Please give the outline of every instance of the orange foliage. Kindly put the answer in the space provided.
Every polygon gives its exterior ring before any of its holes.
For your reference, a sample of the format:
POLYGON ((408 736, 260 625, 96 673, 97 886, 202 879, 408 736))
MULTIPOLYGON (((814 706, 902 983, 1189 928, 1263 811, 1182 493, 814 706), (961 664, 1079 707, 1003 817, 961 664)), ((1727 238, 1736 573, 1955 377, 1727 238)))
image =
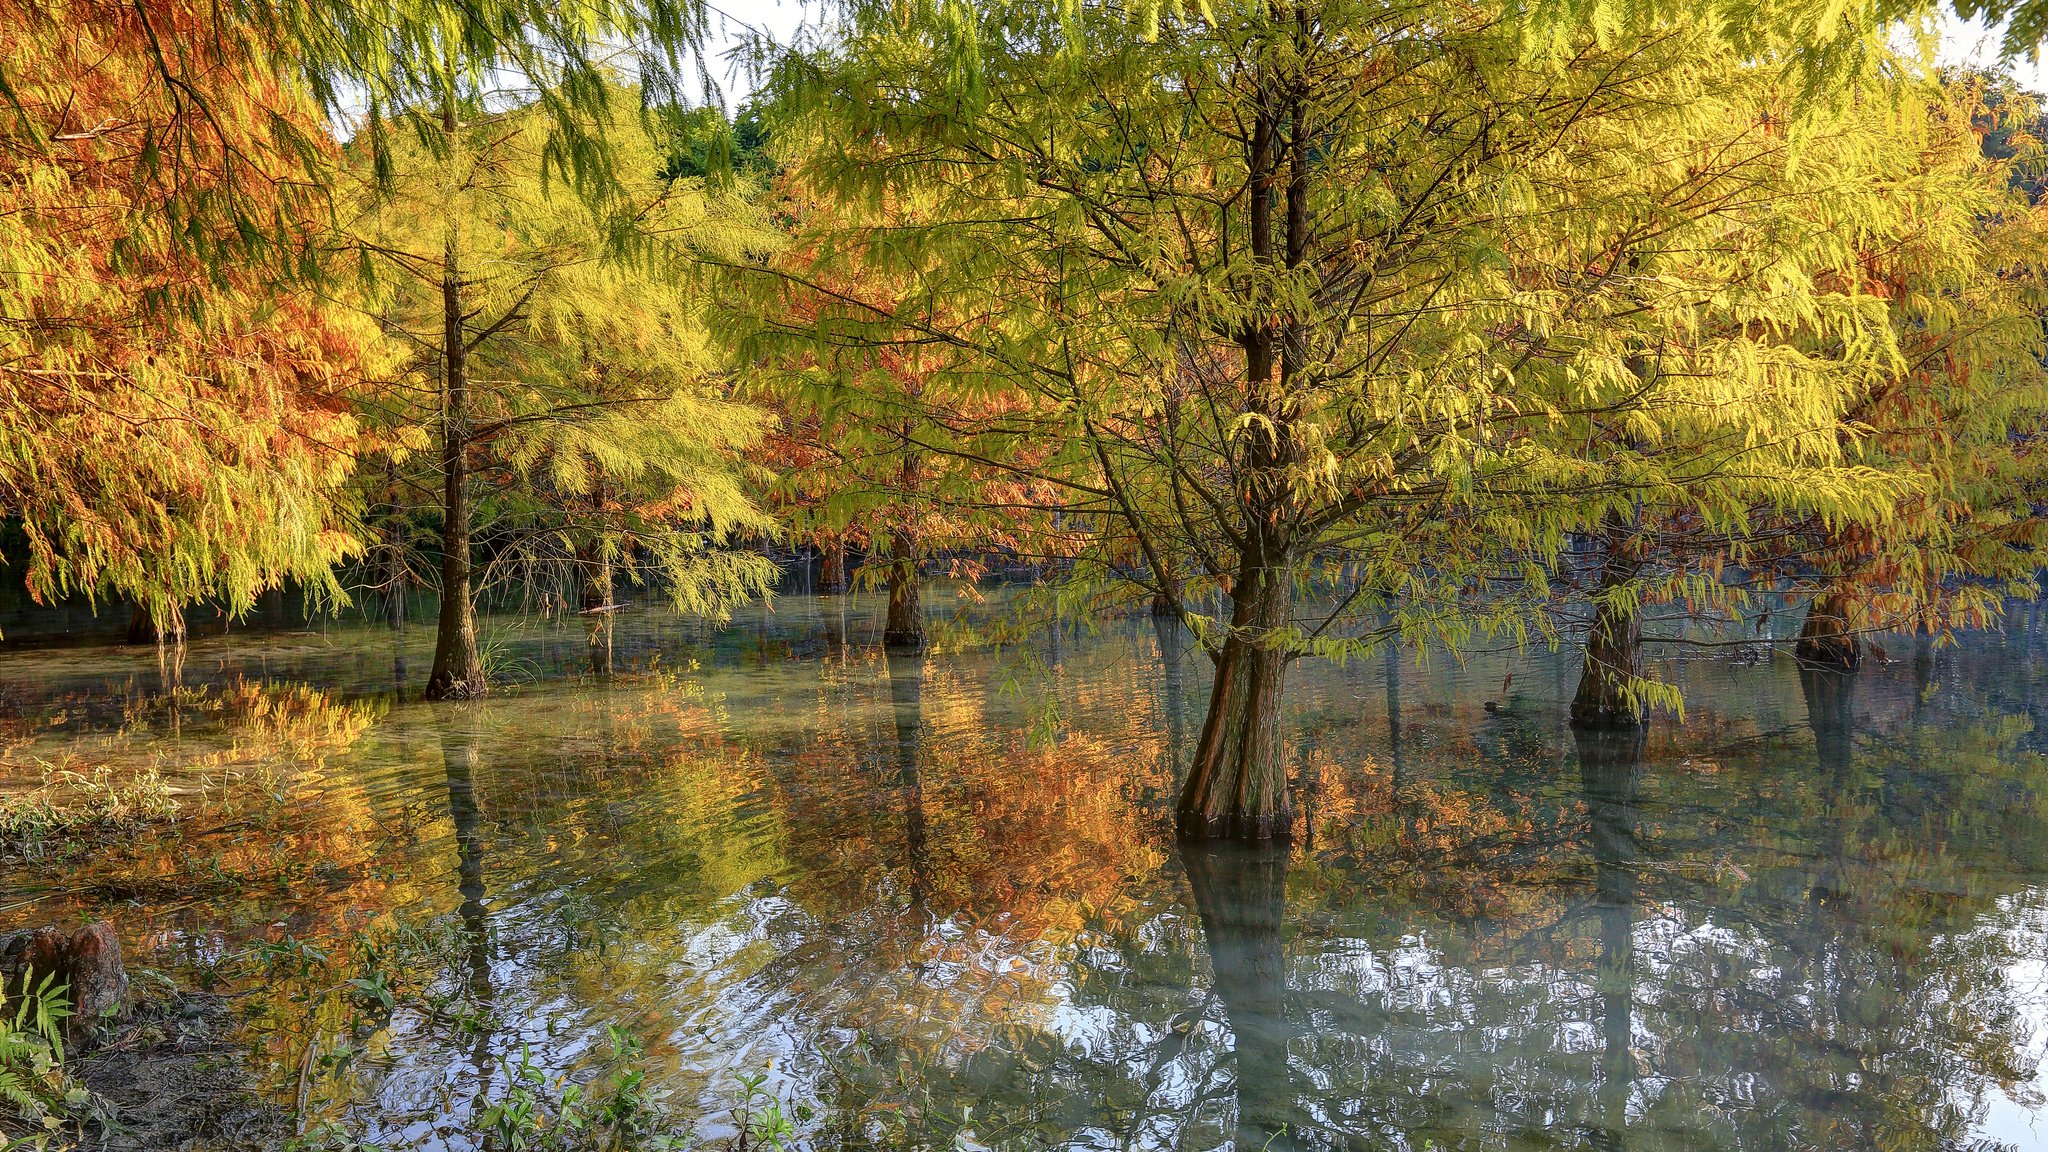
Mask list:
POLYGON ((74 591, 133 595, 164 614, 184 602, 214 596, 242 609, 256 592, 290 578, 318 581, 352 546, 330 497, 344 479, 356 431, 343 395, 363 371, 374 331, 286 280, 311 270, 312 232, 325 210, 316 184, 328 139, 309 102, 292 87, 278 57, 213 5, 193 0, 0 0, 0 43, 7 43, 15 106, 0 111, 0 406, 0 499, 23 523, 32 551, 27 584, 39 599, 74 591))

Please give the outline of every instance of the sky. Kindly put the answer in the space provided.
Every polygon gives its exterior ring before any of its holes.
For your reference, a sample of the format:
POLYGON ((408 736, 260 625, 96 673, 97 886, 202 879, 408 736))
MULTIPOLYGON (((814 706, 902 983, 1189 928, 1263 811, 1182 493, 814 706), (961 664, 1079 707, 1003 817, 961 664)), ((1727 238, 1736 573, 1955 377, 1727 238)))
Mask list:
MULTIPOLYGON (((800 0, 711 0, 713 11, 723 15, 724 36, 714 35, 714 42, 725 47, 736 41, 741 26, 750 26, 771 32, 778 41, 786 41, 808 15, 815 22, 821 10, 815 2, 807 5, 800 0)), ((1995 31, 1988 32, 1980 22, 1964 22, 1946 13, 1942 20, 1942 45, 1937 55, 1941 64, 1995 64, 1999 40, 1995 31)), ((2038 61, 2022 60, 2011 63, 2012 70, 2025 86, 2039 92, 2048 92, 2048 70, 2038 61)), ((716 76, 725 87, 729 106, 742 101, 750 88, 747 78, 737 70, 726 70, 730 73, 716 76)))
MULTIPOLYGON (((1942 64, 1976 64, 1989 66, 1996 63, 2000 38, 1996 31, 1988 31, 1980 21, 1963 21, 1946 12, 1943 17, 1943 41, 1937 57, 1942 64)), ((2022 59, 2010 62, 2010 69, 2025 87, 2039 93, 2048 91, 2048 69, 2038 60, 2022 59)))

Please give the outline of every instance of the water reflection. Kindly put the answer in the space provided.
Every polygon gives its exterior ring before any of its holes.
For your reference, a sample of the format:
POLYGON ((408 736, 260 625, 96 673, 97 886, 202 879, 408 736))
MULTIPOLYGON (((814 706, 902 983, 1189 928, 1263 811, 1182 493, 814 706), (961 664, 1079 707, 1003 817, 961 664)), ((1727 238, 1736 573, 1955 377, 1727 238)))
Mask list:
POLYGON ((1635 1079, 1633 1038, 1635 981, 1635 867, 1638 857, 1636 800, 1646 736, 1645 729, 1579 730, 1575 733, 1582 795, 1588 818, 1587 849, 1596 863, 1594 905, 1601 927, 1593 982, 1600 998, 1601 1059, 1592 1120, 1593 1145, 1604 1150, 1625 1147, 1629 1104, 1635 1079))
MULTIPOLYGON (((463 960, 437 978, 478 1012, 464 1026, 410 1019, 360 1069, 367 1136, 397 1142, 452 1129, 497 1060, 521 1052, 569 1068, 615 1020, 642 1033, 660 1081, 721 1129, 741 1071, 813 1105, 807 1148, 1356 1148, 1930 1149, 2031 1141, 2048 1020, 2047 740, 2035 726, 2040 641, 2027 626, 1850 675, 1690 661, 1687 726, 1572 736, 1561 725, 1572 677, 1531 658, 1457 665, 1390 654, 1348 669, 1305 664, 1294 680, 1299 779, 1314 798, 1314 834, 1286 854, 1175 848, 1169 811, 1202 683, 1192 640, 1170 620, 1064 636, 1054 676, 1024 677, 997 654, 889 656, 862 643, 880 624, 856 597, 831 597, 742 621, 735 637, 621 617, 615 676, 597 683, 580 626, 524 642, 575 675, 458 708, 298 699, 278 732, 339 726, 293 819, 195 830, 178 851, 236 863, 315 857, 289 884, 158 898, 131 884, 114 913, 139 954, 186 966, 287 930, 314 935, 370 912, 407 909, 448 915, 465 931, 463 960)), ((87 750, 145 722, 153 752, 232 745, 220 715, 189 705, 177 734, 132 690, 132 657, 72 652, 49 678, 0 654, 0 690, 13 714, 75 717, 28 733, 39 756, 88 728, 87 750)), ((385 694, 394 640, 381 626, 360 636, 196 642, 188 684, 249 666, 356 668, 362 693, 385 694)), ((106 907, 76 891, 16 917, 106 907)), ((164 869, 141 855, 103 868, 164 869)))
POLYGON ((1285 1149, 1299 1146, 1293 1135, 1302 1128, 1295 1111, 1295 1090, 1289 1071, 1288 1049, 1294 1026, 1287 1011, 1287 967, 1283 942, 1288 854, 1284 849, 1188 845, 1181 854, 1207 949, 1214 993, 1221 1003, 1231 1036, 1232 1082, 1236 1099, 1235 1141, 1239 1147, 1285 1149))

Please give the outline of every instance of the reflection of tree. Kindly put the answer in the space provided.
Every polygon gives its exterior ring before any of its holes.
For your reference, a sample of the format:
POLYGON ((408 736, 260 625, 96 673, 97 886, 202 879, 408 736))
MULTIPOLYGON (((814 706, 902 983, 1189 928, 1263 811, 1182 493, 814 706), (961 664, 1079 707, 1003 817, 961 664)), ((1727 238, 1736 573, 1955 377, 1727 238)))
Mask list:
POLYGON ((925 805, 919 765, 925 667, 922 653, 891 652, 887 656, 890 696, 895 730, 896 788, 902 805, 905 833, 906 861, 913 910, 922 907, 930 887, 930 865, 925 818, 925 805))
POLYGON ((1593 1118, 1594 1143, 1604 1149, 1624 1146, 1628 1103, 1635 1076, 1632 1050, 1634 1007, 1634 868, 1636 860, 1636 796, 1646 732, 1641 727, 1621 730, 1576 730, 1582 794, 1589 820, 1588 845, 1596 863, 1596 908, 1600 924, 1600 943, 1594 981, 1601 1003, 1602 1058, 1593 1118))
POLYGON ((1827 776, 1838 781, 1845 778, 1850 769, 1853 756, 1854 715, 1851 703, 1856 675, 1842 670, 1801 667, 1800 682, 1817 748, 1820 769, 1827 776))
POLYGON ((456 840, 458 913, 466 937, 466 989, 477 1024, 470 1056, 480 1092, 489 1081, 491 1030, 488 1023, 493 999, 484 876, 484 845, 481 813, 476 794, 477 749, 471 705, 445 705, 465 714, 442 717, 441 746, 446 781, 447 805, 456 840))
POLYGON ((1168 769, 1177 776, 1187 741, 1185 707, 1187 676, 1188 635, 1186 627, 1177 616, 1156 615, 1152 617, 1162 669, 1162 693, 1160 709, 1164 721, 1168 769))
MULTIPOLYGON (((766 673, 706 672, 505 696, 444 735, 409 708, 370 732, 371 753, 319 795, 321 835, 339 859, 374 825, 346 805, 390 823, 393 794, 419 788, 433 830, 445 785, 457 875, 386 891, 362 878, 304 885, 308 907, 455 906, 465 926, 483 922, 487 830, 491 945, 454 969, 485 980, 502 1020, 586 1041, 597 1020, 639 1021, 660 1083, 706 1115, 723 1115, 731 1068, 774 1064, 822 1114, 805 1147, 950 1147, 969 1104, 978 1141, 1006 1149, 1077 1142, 1147 1147, 1273 1146, 1481 1149, 1608 1146, 1915 1150, 1967 1146, 1971 1101, 2030 1078, 2015 963, 2040 956, 2038 878, 2048 871, 2048 766, 2024 709, 2035 671, 2023 646, 1944 660, 1916 687, 1909 668, 1866 667, 1851 717, 1840 685, 1807 684, 1812 737, 1757 736, 1800 705, 1789 661, 1730 688, 1698 670, 1700 709, 1684 729, 1653 728, 1647 745, 1593 735, 1537 745, 1528 696, 1489 716, 1478 705, 1497 675, 1464 689, 1412 666, 1388 668, 1386 719, 1328 707, 1302 770, 1319 773, 1317 850, 1265 861, 1200 853, 1181 878, 1167 866, 1175 686, 1136 675, 1154 640, 1136 623, 1110 651, 1088 639, 1069 644, 1065 676, 1014 693, 974 656, 895 661, 855 648, 844 672, 775 661, 766 673), (1048 693, 1068 722, 1058 740, 1027 734, 1048 693), (1723 720, 1708 710, 1736 690, 1755 693, 1723 720)), ((406 1039, 402 1086, 460 1097, 474 1035, 406 1039)))
POLYGON ((1235 1147, 1248 1149, 1293 1148, 1298 1124, 1288 1063, 1288 1042, 1293 1033, 1286 1014, 1286 964, 1282 939, 1288 860, 1286 849, 1184 845, 1181 856, 1207 943, 1215 993, 1222 1002, 1233 1036, 1238 1113, 1235 1147))

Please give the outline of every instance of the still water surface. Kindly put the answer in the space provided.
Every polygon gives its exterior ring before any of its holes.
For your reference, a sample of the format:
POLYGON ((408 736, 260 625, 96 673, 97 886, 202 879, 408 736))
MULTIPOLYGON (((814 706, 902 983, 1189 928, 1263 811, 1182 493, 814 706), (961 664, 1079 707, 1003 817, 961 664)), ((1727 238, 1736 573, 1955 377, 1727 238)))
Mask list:
POLYGON ((12 757, 119 752, 157 757, 171 774, 264 776, 251 760, 278 755, 311 774, 286 818, 224 819, 167 849, 142 844, 66 872, 0 871, 6 924, 110 915, 139 959, 189 977, 266 939, 332 936, 379 912, 451 915, 481 935, 439 978, 489 1008, 483 1027, 401 1012, 350 1070, 370 1137, 420 1147, 471 1148, 460 1124, 517 1052, 566 1069, 588 1056, 613 1021, 643 1037, 658 1080, 720 1136, 744 1073, 807 1109, 802 1144, 822 1148, 2048 1149, 2048 733, 2043 630, 2023 607, 2007 627, 1937 651, 1904 640, 1855 677, 1803 675, 1788 658, 1726 647, 1682 650, 1659 667, 1687 691, 1688 715, 1634 739, 1575 739, 1563 720, 1577 661, 1544 653, 1301 665, 1291 677, 1289 722, 1304 835, 1288 853, 1178 849, 1169 834, 1176 765, 1189 753, 1207 688, 1205 662, 1181 636, 1138 619, 1045 637, 1029 651, 884 658, 867 602, 790 597, 721 631, 651 611, 622 620, 613 679, 575 676, 582 635, 537 625, 504 634, 492 656, 515 686, 476 706, 414 703, 431 637, 364 627, 215 637, 193 645, 181 675, 199 705, 166 708, 153 654, 115 648, 0 652, 12 757), (259 748, 206 704, 262 689, 285 748, 259 748), (204 872, 285 882, 194 882, 204 872))

